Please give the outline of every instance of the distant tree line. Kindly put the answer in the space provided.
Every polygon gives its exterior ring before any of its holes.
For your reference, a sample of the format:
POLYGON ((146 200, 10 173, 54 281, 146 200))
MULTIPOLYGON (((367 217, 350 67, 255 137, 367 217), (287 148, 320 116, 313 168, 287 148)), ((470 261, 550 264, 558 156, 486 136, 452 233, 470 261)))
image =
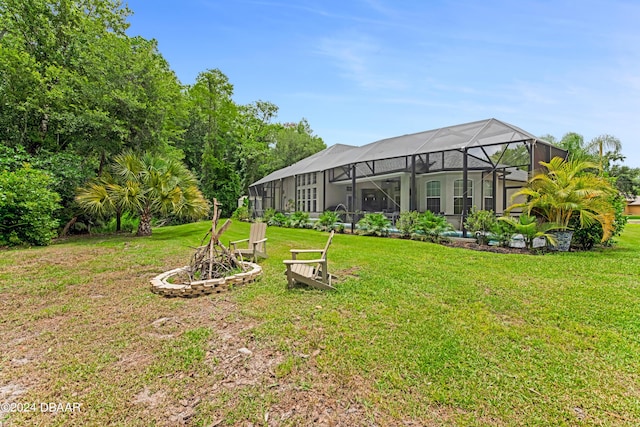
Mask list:
MULTIPOLYGON (((161 158, 163 165, 181 162, 193 176, 205 200, 218 199, 225 215, 230 215, 240 196, 246 193, 249 184, 273 171, 293 163, 326 147, 304 118, 297 123, 276 123, 278 107, 270 102, 256 101, 248 105, 240 105, 233 101, 233 85, 219 69, 203 70, 192 85, 183 85, 158 50, 156 41, 127 35, 129 9, 118 0, 0 0, 0 244, 46 244, 55 234, 91 227, 127 213, 127 208, 135 215, 131 198, 118 202, 112 192, 100 199, 92 199, 84 192, 84 199, 109 205, 113 209, 83 209, 77 201, 78 188, 103 182, 110 176, 116 184, 126 189, 126 179, 112 177, 113 169, 122 170, 114 160, 137 157, 136 164, 152 165, 161 158)), ((179 216, 173 209, 160 209, 165 220, 177 220, 179 216)), ((150 181, 138 175, 139 184, 150 181)))

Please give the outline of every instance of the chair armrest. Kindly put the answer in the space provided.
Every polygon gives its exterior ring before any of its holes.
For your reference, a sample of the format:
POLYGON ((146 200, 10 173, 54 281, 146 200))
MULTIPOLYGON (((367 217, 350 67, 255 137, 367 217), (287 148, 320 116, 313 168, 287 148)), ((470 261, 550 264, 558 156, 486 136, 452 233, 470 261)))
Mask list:
POLYGON ((268 240, 266 239, 268 238, 264 238, 253 242, 255 244, 262 243, 268 240))
POLYGON ((310 260, 283 260, 283 263, 287 265, 298 264, 310 264, 325 263, 327 259, 314 259, 310 260))
POLYGON ((324 251, 324 249, 292 249, 291 248, 290 253, 312 253, 317 252, 315 253, 320 253, 324 251))
POLYGON ((239 243, 243 242, 247 242, 249 241, 248 237, 247 239, 243 239, 234 241, 230 241, 229 243, 230 245, 239 243))

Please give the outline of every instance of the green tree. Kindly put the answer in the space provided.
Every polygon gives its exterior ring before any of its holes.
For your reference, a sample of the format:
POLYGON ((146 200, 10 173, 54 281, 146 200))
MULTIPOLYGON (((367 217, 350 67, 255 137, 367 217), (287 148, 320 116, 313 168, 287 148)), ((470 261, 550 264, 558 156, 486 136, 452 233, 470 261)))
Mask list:
POLYGON ((589 161, 594 160, 586 145, 584 141, 584 136, 574 132, 570 132, 566 133, 558 143, 558 145, 568 151, 571 159, 578 161, 578 160, 589 161))
POLYGON ((622 165, 613 165, 609 172, 611 177, 615 178, 615 186, 625 197, 630 199, 640 194, 640 168, 633 168, 622 165))
POLYGON ((188 124, 184 140, 177 145, 185 154, 187 166, 198 172, 203 191, 207 199, 216 198, 221 204, 223 215, 230 216, 237 204, 237 200, 242 193, 242 178, 240 174, 239 159, 241 150, 238 135, 237 127, 240 122, 238 107, 232 100, 233 86, 220 70, 214 69, 199 74, 194 85, 188 88, 187 92, 188 124))
POLYGON ((314 134, 307 120, 303 118, 299 123, 286 123, 276 132, 275 139, 275 144, 272 150, 272 159, 269 172, 283 168, 320 151, 326 148, 326 145, 322 139, 314 134))
POLYGON ((278 108, 275 104, 264 101, 257 101, 251 104, 239 107, 239 125, 236 132, 240 146, 238 168, 243 180, 243 191, 247 190, 250 185, 269 172, 269 162, 264 160, 269 158, 272 144, 274 144, 276 131, 280 126, 270 122, 277 116, 278 108))
MULTIPOLYGON (((117 1, 108 0, 58 1, 32 0, 0 0, 0 31, 3 35, 0 51, 0 73, 5 83, 0 85, 0 97, 3 102, 3 111, 0 118, 8 130, 6 143, 13 145, 21 144, 32 154, 42 148, 55 152, 64 148, 76 138, 82 127, 75 112, 82 107, 78 93, 78 85, 90 78, 87 74, 99 61, 87 62, 87 52, 91 52, 104 38, 117 37, 125 38, 126 18, 130 12, 117 1)), ((109 57, 105 55, 100 61, 104 61, 109 57)))
POLYGON ((624 160, 624 156, 621 155, 622 145, 619 139, 611 135, 605 134, 596 137, 590 141, 586 148, 594 156, 596 156, 599 161, 600 168, 604 170, 609 170, 612 162, 624 160))
POLYGON ((129 151, 115 157, 111 169, 111 179, 97 179, 78 191, 77 200, 82 207, 92 214, 107 215, 117 210, 132 212, 139 216, 140 220, 137 232, 137 236, 148 236, 152 234, 151 225, 152 216, 157 214, 198 219, 204 217, 209 212, 209 205, 198 188, 196 178, 181 162, 148 153, 139 156, 129 151))

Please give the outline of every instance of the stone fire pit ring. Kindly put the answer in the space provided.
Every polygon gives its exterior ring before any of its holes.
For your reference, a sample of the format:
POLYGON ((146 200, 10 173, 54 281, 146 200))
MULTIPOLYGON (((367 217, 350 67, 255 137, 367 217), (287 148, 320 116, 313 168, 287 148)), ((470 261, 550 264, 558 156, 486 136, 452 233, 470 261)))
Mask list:
POLYGON ((262 267, 255 263, 244 261, 240 261, 246 271, 227 276, 220 278, 194 281, 182 284, 169 283, 169 279, 179 274, 186 273, 189 271, 189 266, 181 267, 162 273, 150 280, 152 292, 158 294, 168 297, 193 297, 215 293, 220 293, 228 290, 230 286, 246 284, 255 281, 262 273, 262 267))

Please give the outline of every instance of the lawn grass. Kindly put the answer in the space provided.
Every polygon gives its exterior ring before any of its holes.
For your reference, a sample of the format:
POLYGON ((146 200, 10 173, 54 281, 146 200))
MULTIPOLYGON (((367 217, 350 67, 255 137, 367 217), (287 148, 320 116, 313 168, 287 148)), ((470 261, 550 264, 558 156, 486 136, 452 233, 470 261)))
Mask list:
MULTIPOLYGON (((80 412, 0 412, 0 424, 9 425, 265 425, 567 425, 640 425, 640 225, 629 224, 615 247, 593 251, 531 255, 480 252, 408 240, 336 235, 329 253, 330 270, 339 277, 335 292, 287 288, 282 260, 289 258, 289 248, 323 248, 327 233, 268 227, 268 259, 260 262, 265 271, 261 281, 223 293, 194 299, 168 299, 150 293, 148 279, 163 271, 186 264, 210 225, 205 223, 155 229, 152 237, 109 236, 69 239, 48 247, 3 251, 0 260, 0 403, 80 403, 80 412)), ((224 235, 223 243, 248 236, 249 224, 236 222, 224 235)))

